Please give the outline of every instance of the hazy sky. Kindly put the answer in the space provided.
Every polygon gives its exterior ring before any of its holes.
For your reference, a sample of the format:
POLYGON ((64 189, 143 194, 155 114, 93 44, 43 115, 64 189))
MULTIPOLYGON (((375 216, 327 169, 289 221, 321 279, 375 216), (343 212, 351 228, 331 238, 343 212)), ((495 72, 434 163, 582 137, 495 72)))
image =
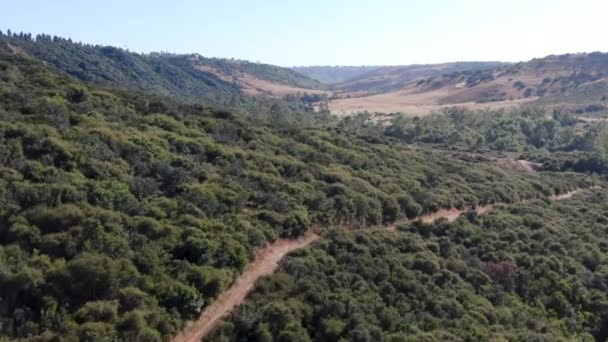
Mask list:
POLYGON ((196 52, 209 57, 231 57, 282 65, 386 65, 474 60, 518 61, 553 54, 573 52, 608 51, 606 20, 608 13, 608 0, 580 0, 574 1, 552 0, 428 0, 424 1, 402 0, 304 0, 215 0, 134 1, 126 0, 81 1, 77 0, 1 0, 0 29, 65 36, 79 41, 125 47, 138 52, 165 51, 181 53, 196 52))

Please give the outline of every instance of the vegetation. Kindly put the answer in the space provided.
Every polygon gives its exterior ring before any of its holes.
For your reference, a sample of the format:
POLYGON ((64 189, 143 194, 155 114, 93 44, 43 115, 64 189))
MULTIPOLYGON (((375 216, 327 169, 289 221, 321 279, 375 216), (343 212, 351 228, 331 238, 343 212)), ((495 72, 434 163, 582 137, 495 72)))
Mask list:
POLYGON ((474 74, 478 71, 483 70, 489 70, 503 65, 503 63, 497 62, 456 62, 450 63, 423 65, 385 66, 326 66, 294 67, 292 69, 312 78, 331 85, 333 89, 340 91, 361 91, 371 93, 394 91, 418 80, 423 80, 437 76, 463 72, 467 74, 474 74))
POLYGON ((246 73, 255 76, 259 78, 303 88, 314 89, 321 89, 325 87, 321 82, 315 79, 288 68, 284 68, 268 64, 254 63, 240 60, 207 59, 203 60, 207 63, 221 62, 217 64, 226 64, 238 71, 246 73))
POLYGON ((555 111, 551 117, 547 117, 542 110, 530 109, 526 111, 500 111, 474 112, 458 107, 446 109, 443 113, 421 117, 401 116, 386 129, 386 134, 397 138, 408 143, 425 143, 469 150, 486 150, 510 152, 519 152, 543 149, 550 152, 563 151, 585 151, 590 152, 608 147, 608 141, 603 134, 598 133, 604 129, 604 125, 594 125, 586 128, 581 126, 575 116, 566 112, 555 111))
POLYGON ((213 58, 205 58, 199 55, 178 55, 166 53, 138 54, 119 48, 78 43, 59 37, 41 34, 33 38, 28 34, 18 34, 4 35, 0 33, 0 51, 26 55, 48 63, 60 70, 76 78, 101 85, 133 90, 169 97, 182 101, 228 106, 233 105, 236 100, 241 102, 251 100, 243 95, 237 83, 225 80, 212 73, 199 70, 197 66, 213 67, 226 75, 231 75, 244 72, 263 79, 304 88, 316 89, 321 87, 320 83, 286 68, 263 64, 213 58))
MULTIPOLYGON (((175 334, 233 282, 264 242, 300 236, 311 226, 330 227, 317 247, 295 254, 283 263, 282 272, 261 282, 255 295, 216 335, 217 339, 339 340, 420 339, 540 338, 559 339, 606 337, 605 279, 605 200, 597 193, 587 210, 580 201, 562 205, 548 203, 547 196, 600 183, 601 178, 572 171, 604 172, 571 166, 572 156, 600 155, 604 145, 601 125, 563 140, 560 132, 574 125, 568 116, 545 119, 528 114, 473 117, 464 112, 424 119, 402 119, 386 129, 355 118, 338 122, 311 108, 318 96, 302 94, 280 99, 241 97, 232 84, 187 70, 184 56, 162 55, 144 56, 113 48, 88 46, 57 38, 7 34, 0 37, 0 323, 0 338, 33 341, 161 341, 175 334), (460 157, 436 148, 440 143, 454 148, 524 152, 537 159, 555 158, 553 172, 523 173, 460 157), (508 206, 482 219, 471 214, 455 223, 407 224, 395 235, 368 228, 447 208, 493 203, 520 203, 524 201, 534 205, 508 206), (228 103, 212 108, 205 103, 228 103), (192 104, 191 96, 205 98, 192 104)), ((241 71, 285 79, 290 73, 237 61, 223 63, 241 71)))
POLYGON ((585 181, 573 173, 526 177, 488 165, 475 166, 425 151, 410 150, 381 136, 337 129, 323 124, 305 126, 303 121, 276 122, 272 115, 248 117, 194 105, 184 105, 162 98, 98 88, 64 76, 34 60, 11 55, 3 55, 0 64, 0 236, 0 284, 3 294, 0 306, 2 335, 32 339, 156 339, 173 334, 232 282, 264 241, 302 234, 311 223, 362 226, 392 221, 398 218, 474 202, 512 202, 531 197, 545 197, 585 181))
POLYGON ((606 246, 608 241, 605 231, 608 215, 607 196, 598 192, 588 197, 556 202, 538 200, 522 205, 500 206, 484 216, 466 215, 452 223, 441 221, 431 224, 415 222, 401 226, 399 233, 379 230, 345 231, 337 228, 326 233, 323 240, 309 249, 292 254, 281 263, 281 272, 261 280, 249 300, 214 334, 213 341, 308 341, 312 340, 339 341, 604 341, 608 336, 608 307, 606 246))
POLYGON ((401 116, 385 129, 385 134, 405 142, 428 144, 445 148, 475 152, 517 152, 522 159, 534 160, 543 164, 545 170, 558 171, 572 171, 586 173, 608 174, 608 126, 601 120, 595 123, 590 123, 566 112, 556 111, 548 118, 543 111, 537 110, 510 112, 471 112, 461 108, 450 108, 443 113, 420 118, 401 116))
POLYGON ((581 53, 583 54, 551 56, 515 64, 506 63, 478 62, 449 63, 430 65, 421 65, 382 67, 333 86, 336 91, 330 106, 336 113, 343 111, 349 114, 356 110, 382 113, 393 112, 428 114, 428 109, 457 105, 466 106, 470 108, 544 108, 546 113, 557 108, 565 111, 596 115, 606 114, 608 86, 608 53, 581 53), (480 104, 494 102, 488 106, 480 104), (359 100, 349 100, 354 97, 359 100))

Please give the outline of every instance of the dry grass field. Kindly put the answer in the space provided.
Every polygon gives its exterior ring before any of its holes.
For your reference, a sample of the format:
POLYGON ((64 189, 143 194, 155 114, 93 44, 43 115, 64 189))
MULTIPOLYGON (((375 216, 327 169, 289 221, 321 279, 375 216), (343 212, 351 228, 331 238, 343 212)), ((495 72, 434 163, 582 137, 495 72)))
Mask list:
MULTIPOLYGON (((473 110, 514 108, 524 105, 538 105, 548 109, 563 108, 574 111, 585 112, 596 111, 606 107, 607 101, 608 77, 604 65, 608 57, 601 54, 570 54, 572 55, 551 56, 522 63, 502 66, 492 69, 455 72, 409 82, 398 89, 379 93, 370 88, 368 94, 363 94, 361 89, 354 91, 342 90, 334 95, 329 104, 332 113, 342 116, 365 111, 373 113, 398 113, 422 115, 438 111, 445 107, 462 106, 473 110)), ((389 77, 384 81, 372 77, 368 80, 358 80, 362 85, 365 81, 371 84, 380 82, 397 83, 389 77)))
POLYGON ((356 97, 332 100, 329 103, 329 108, 332 113, 339 116, 347 116, 356 113, 366 111, 373 113, 400 113, 416 115, 424 115, 439 111, 443 108, 457 105, 466 107, 475 110, 492 109, 513 108, 532 101, 537 98, 517 99, 513 100, 479 103, 471 101, 466 102, 444 103, 439 103, 443 96, 450 96, 449 91, 445 90, 435 92, 419 93, 411 93, 400 91, 383 94, 361 97, 356 97))

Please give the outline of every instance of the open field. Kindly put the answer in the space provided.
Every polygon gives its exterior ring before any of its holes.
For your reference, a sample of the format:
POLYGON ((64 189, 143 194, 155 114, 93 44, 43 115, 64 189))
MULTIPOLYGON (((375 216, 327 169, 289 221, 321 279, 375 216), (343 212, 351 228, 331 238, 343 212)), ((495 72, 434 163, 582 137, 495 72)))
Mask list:
POLYGON ((357 97, 333 100, 329 102, 329 108, 332 113, 339 116, 347 116, 359 112, 366 111, 374 113, 378 112, 385 113, 402 113, 416 115, 424 115, 439 111, 443 108, 454 106, 463 106, 474 110, 491 109, 514 108, 526 103, 532 102, 535 98, 522 99, 481 103, 472 102, 448 103, 440 104, 438 100, 442 95, 446 96, 450 93, 442 89, 442 94, 439 92, 417 93, 400 91, 363 97, 357 97))

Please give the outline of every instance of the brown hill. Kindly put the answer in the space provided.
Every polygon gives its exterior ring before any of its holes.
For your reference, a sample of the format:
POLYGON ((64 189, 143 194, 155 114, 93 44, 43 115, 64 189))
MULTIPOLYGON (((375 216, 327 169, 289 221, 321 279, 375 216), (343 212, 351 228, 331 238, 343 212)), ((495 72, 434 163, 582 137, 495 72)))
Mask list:
POLYGON ((499 62, 453 62, 449 63, 396 66, 389 66, 379 67, 361 75, 351 78, 346 81, 333 85, 333 89, 339 92, 352 92, 361 91, 371 93, 381 93, 399 89, 409 84, 414 81, 456 72, 483 70, 490 70, 506 64, 499 62))
POLYGON ((453 72, 409 83, 397 90, 366 96, 360 96, 361 92, 343 94, 340 99, 335 97, 330 103, 330 109, 336 113, 346 114, 366 110, 372 112, 409 112, 415 114, 422 114, 436 110, 446 106, 461 105, 474 109, 487 108, 501 108, 517 106, 524 104, 548 107, 562 107, 581 112, 603 111, 608 94, 608 54, 596 52, 585 54, 554 55, 511 65, 505 65, 489 70, 482 70, 453 72))

